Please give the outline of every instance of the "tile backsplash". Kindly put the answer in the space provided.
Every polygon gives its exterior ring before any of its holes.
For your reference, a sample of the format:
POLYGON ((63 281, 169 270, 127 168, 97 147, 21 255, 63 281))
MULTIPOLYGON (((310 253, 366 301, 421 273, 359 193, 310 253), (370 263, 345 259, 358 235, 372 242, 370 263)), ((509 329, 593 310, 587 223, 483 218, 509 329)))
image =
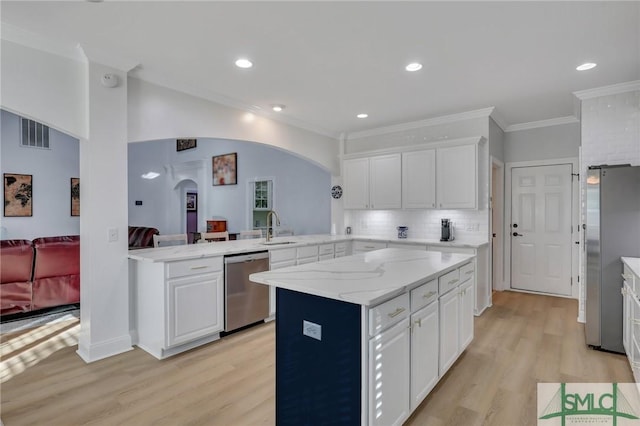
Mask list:
POLYGON ((353 234, 382 236, 392 238, 397 238, 396 226, 409 226, 408 238, 440 239, 441 218, 448 218, 453 222, 455 238, 460 240, 469 239, 488 239, 488 218, 489 212, 484 210, 345 210, 345 226, 351 226, 353 234))

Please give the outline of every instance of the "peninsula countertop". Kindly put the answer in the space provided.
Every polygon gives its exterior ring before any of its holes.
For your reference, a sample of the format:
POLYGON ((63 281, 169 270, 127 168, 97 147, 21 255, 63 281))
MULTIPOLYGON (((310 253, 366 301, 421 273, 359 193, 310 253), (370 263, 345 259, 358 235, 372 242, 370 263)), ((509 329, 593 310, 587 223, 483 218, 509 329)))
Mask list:
POLYGON ((247 253, 251 252, 272 250, 313 245, 357 240, 362 241, 374 241, 414 245, 419 244, 448 247, 479 248, 488 244, 487 240, 470 239, 466 240, 462 239, 449 242, 441 242, 436 239, 400 239, 383 236, 345 235, 304 235, 272 238, 274 242, 291 242, 288 244, 264 245, 265 239, 251 239, 201 244, 195 244, 134 250, 129 250, 128 255, 130 259, 147 262, 162 262, 247 253))
POLYGON ((304 293, 366 306, 372 306, 389 299, 473 260, 473 255, 447 253, 432 251, 410 250, 394 248, 388 248, 380 250, 308 264, 284 268, 276 270, 251 274, 250 281, 304 293))
POLYGON ((622 257, 621 259, 631 270, 636 276, 640 277, 640 258, 634 257, 622 257))

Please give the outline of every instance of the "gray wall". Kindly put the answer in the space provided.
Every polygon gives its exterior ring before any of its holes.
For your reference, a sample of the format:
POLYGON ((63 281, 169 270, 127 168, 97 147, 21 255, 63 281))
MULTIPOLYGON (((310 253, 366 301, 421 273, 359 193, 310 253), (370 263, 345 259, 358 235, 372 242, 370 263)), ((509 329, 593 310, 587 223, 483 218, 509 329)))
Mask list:
POLYGON ((505 142, 504 144, 505 135, 504 131, 496 124, 494 120, 490 116, 489 121, 489 155, 494 157, 499 160, 504 162, 504 150, 505 142))
POLYGON ((0 150, 0 166, 3 173, 29 174, 33 176, 32 189, 33 217, 0 217, 1 239, 33 239, 39 237, 67 235, 79 235, 79 216, 71 216, 70 185, 70 178, 79 176, 79 140, 50 128, 50 149, 20 147, 20 117, 2 109, 0 120, 1 133, 0 150))
POLYGON ((561 158, 578 157, 579 153, 580 139, 580 123, 567 124, 530 129, 505 133, 504 162, 513 162, 561 158))
MULTIPOLYGON (((163 206, 172 205, 168 200, 174 192, 166 175, 165 165, 177 165, 186 162, 205 159, 210 174, 212 156, 237 152, 238 185, 212 186, 211 176, 207 175, 205 188, 197 187, 198 196, 208 203, 204 207, 206 216, 226 219, 229 232, 237 232, 248 228, 247 221, 248 180, 258 177, 275 177, 274 205, 283 227, 292 228, 296 235, 329 233, 331 217, 330 202, 331 177, 329 172, 307 161, 289 153, 259 143, 203 138, 198 138, 196 149, 176 153, 176 139, 129 144, 129 224, 157 227, 162 234, 182 232, 171 218, 181 212, 173 212, 163 206), (161 173, 159 178, 151 180, 141 179, 140 175, 150 171, 161 173), (143 200, 143 206, 135 206, 134 200, 143 200)), ((199 217, 198 230, 202 230, 205 218, 199 217)))

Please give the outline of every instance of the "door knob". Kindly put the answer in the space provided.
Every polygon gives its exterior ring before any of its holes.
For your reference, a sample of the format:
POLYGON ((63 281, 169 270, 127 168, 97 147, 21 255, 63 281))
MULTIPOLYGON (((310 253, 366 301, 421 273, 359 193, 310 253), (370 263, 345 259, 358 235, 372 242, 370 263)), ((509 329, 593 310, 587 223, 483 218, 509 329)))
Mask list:
POLYGON ((523 234, 520 234, 516 232, 513 232, 512 236, 513 235, 515 237, 519 236, 523 236, 523 234))

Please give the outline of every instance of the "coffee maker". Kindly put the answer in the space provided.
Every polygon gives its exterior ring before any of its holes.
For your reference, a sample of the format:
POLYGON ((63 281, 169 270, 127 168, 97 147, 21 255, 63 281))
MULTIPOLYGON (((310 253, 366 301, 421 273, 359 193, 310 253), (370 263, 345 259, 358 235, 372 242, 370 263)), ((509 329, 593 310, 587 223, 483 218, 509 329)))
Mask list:
POLYGON ((441 219, 441 237, 440 241, 453 241, 454 239, 453 224, 450 220, 451 219, 441 219))

